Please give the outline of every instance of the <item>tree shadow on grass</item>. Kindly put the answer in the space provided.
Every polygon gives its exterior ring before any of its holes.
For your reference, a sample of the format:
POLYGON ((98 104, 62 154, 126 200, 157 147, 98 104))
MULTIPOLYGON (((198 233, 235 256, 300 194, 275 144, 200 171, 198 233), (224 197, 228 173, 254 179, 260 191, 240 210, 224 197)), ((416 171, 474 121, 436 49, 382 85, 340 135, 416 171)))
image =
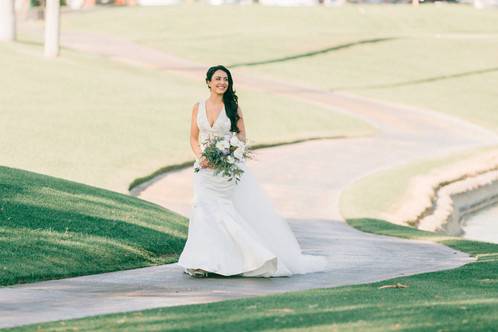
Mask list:
POLYGON ((186 219, 156 205, 136 198, 74 182, 12 168, 0 167, 0 260, 4 268, 0 272, 0 284, 6 284, 55 278, 146 266, 151 264, 169 262, 180 253, 185 244, 187 229, 186 219))
POLYGON ((83 234, 108 237, 134 245, 157 254, 167 253, 179 250, 183 245, 187 231, 187 223, 185 218, 157 205, 137 198, 75 182, 17 169, 0 167, 0 223, 9 227, 19 227, 37 229, 49 229, 60 232, 75 232, 83 234), (166 232, 170 230, 172 234, 166 232))
POLYGON ((178 258, 177 254, 154 256, 148 252, 113 239, 76 233, 64 233, 44 230, 23 228, 13 228, 0 226, 0 260, 2 264, 0 271, 0 285, 7 285, 37 281, 48 280, 128 269, 160 264, 172 263, 178 258))
POLYGON ((440 81, 470 76, 480 75, 489 73, 498 72, 498 67, 492 67, 488 68, 477 70, 463 72, 445 75, 436 76, 415 80, 406 81, 384 84, 361 85, 353 86, 346 86, 331 88, 330 91, 341 90, 355 90, 353 89, 370 90, 383 89, 392 88, 415 85, 440 81))
POLYGON ((127 244, 147 251, 155 255, 159 255, 177 253, 183 248, 185 242, 184 238, 120 220, 116 220, 108 218, 96 217, 73 211, 66 211, 33 205, 12 203, 8 201, 3 201, 2 206, 4 217, 0 224, 12 228, 24 228, 43 231, 43 230, 63 233, 68 232, 91 236, 95 236, 107 238, 127 244))
POLYGON ((330 47, 314 51, 307 52, 284 57, 253 62, 249 62, 232 64, 227 67, 231 68, 250 66, 265 65, 265 64, 285 62, 298 59, 305 58, 328 53, 334 51, 350 48, 360 45, 377 43, 389 41, 399 39, 399 37, 388 37, 384 38, 379 38, 362 40, 358 41, 335 46, 330 47))

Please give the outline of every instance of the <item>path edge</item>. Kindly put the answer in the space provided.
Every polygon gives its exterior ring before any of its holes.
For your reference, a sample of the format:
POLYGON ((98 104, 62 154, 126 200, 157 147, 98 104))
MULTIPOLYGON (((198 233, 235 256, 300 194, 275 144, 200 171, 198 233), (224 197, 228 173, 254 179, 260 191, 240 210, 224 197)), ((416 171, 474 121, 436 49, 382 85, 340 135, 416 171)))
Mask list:
MULTIPOLYGON (((137 197, 150 186, 169 173, 182 170, 192 166, 195 160, 191 159, 183 162, 164 166, 142 177, 136 178, 129 184, 128 189, 130 195, 137 197)), ((316 136, 296 139, 288 141, 279 141, 271 143, 262 143, 249 146, 253 150, 257 150, 262 149, 282 146, 302 143, 310 141, 325 140, 347 139, 351 139, 369 137, 375 135, 375 131, 374 133, 343 135, 321 136, 316 136)))

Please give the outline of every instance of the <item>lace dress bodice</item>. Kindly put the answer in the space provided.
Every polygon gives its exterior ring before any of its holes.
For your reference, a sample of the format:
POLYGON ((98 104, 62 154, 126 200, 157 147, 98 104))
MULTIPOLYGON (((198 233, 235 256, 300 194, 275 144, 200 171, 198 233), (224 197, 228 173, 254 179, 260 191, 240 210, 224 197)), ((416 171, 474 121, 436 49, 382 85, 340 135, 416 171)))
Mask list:
POLYGON ((219 136, 223 136, 230 133, 231 124, 230 120, 226 114, 224 105, 222 109, 219 113, 212 126, 210 126, 207 115, 206 106, 206 101, 200 101, 199 104, 197 118, 197 122, 199 129, 199 141, 202 142, 209 138, 207 137, 219 136))

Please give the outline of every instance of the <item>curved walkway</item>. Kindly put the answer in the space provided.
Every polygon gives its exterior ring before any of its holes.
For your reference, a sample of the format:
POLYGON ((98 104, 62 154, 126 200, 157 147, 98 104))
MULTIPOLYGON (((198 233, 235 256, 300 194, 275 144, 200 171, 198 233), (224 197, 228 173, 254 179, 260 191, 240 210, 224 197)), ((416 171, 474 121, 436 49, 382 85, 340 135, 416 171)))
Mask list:
MULTIPOLYGON (((459 120, 439 114, 377 102, 344 94, 336 94, 307 87, 299 86, 269 78, 253 77, 246 70, 236 69, 233 74, 240 87, 265 90, 314 103, 360 117, 378 128, 380 133, 376 137, 314 141, 260 150, 256 161, 250 161, 250 167, 269 194, 279 212, 288 219, 304 251, 328 256, 330 269, 326 272, 282 278, 223 278, 193 279, 185 275, 177 264, 167 265, 0 288, 0 327, 20 325, 38 322, 88 316, 97 314, 194 303, 201 303, 289 291, 365 283, 418 273, 458 267, 474 260, 466 254, 436 243, 401 239, 364 233, 356 230, 346 224, 340 214, 338 201, 341 191, 353 181, 375 171, 418 159, 475 147, 498 143, 496 135, 459 120)), ((130 62, 165 69, 197 78, 204 73, 204 66, 191 64, 155 50, 119 40, 97 39, 80 34, 64 36, 65 46, 103 55, 125 57, 130 62)), ((191 168, 161 176, 140 191, 140 197, 155 202, 184 214, 188 214, 191 198, 191 168)))

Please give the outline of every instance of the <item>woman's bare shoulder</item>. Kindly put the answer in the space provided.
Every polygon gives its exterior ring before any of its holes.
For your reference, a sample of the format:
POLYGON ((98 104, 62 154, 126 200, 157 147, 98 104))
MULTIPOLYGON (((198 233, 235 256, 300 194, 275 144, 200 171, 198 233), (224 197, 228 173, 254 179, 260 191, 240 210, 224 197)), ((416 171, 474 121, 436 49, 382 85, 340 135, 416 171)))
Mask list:
POLYGON ((199 107, 199 102, 196 102, 193 106, 192 111, 192 115, 196 115, 198 113, 199 107))

